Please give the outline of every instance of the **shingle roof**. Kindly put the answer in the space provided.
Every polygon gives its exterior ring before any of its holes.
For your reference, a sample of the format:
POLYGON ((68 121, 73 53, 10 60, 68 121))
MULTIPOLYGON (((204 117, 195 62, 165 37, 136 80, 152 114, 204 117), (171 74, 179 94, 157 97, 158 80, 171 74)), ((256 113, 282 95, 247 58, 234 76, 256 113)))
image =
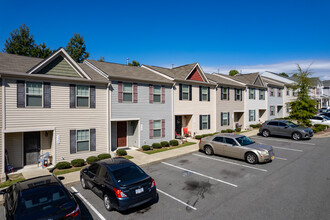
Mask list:
POLYGON ((271 79, 267 77, 261 76, 261 77, 263 81, 264 82, 268 85, 280 87, 284 87, 284 83, 278 81, 273 79, 271 79))
POLYGON ((213 81, 217 83, 217 84, 229 86, 236 87, 245 87, 245 86, 237 82, 227 79, 224 78, 219 76, 216 76, 216 74, 205 74, 207 78, 211 81, 213 81))
POLYGON ((323 82, 323 86, 328 87, 330 87, 330 80, 323 80, 325 81, 321 81, 323 82))
POLYGON ((259 72, 255 72, 255 73, 242 74, 238 74, 234 76, 224 75, 225 76, 234 80, 238 80, 236 81, 241 82, 247 84, 249 86, 260 87, 264 88, 265 87, 254 84, 258 76, 260 76, 259 72))
POLYGON ((128 78, 139 79, 145 81, 155 81, 168 83, 172 83, 172 81, 167 79, 164 77, 151 71, 144 68, 133 66, 131 66, 120 64, 106 62, 102 62, 94 60, 86 60, 90 63, 108 75, 111 80, 112 76, 114 78, 121 78, 119 77, 128 78))

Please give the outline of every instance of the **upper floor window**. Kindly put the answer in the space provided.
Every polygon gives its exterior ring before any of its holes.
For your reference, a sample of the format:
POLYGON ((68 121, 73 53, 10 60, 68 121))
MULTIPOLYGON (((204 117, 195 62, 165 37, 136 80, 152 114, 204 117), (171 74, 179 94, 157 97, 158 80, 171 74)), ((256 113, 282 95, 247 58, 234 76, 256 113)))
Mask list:
POLYGON ((291 95, 290 94, 290 90, 291 89, 287 88, 286 93, 287 96, 291 95))
POLYGON ((202 101, 208 101, 209 100, 208 95, 208 87, 201 87, 201 89, 202 101))
POLYGON ((189 100, 189 86, 188 85, 184 85, 183 83, 182 88, 182 100, 189 100))
POLYGON ((260 89, 259 92, 259 100, 265 100, 265 90, 260 89))
POLYGON ((249 88, 249 99, 255 99, 255 89, 253 88, 249 88))
POLYGON ((298 95, 297 94, 296 90, 293 90, 292 95, 294 96, 298 95))
POLYGON ((280 88, 278 88, 278 97, 282 97, 282 89, 280 88))
POLYGON ((274 96, 274 88, 270 88, 270 96, 274 96))
POLYGON ((222 100, 229 100, 229 88, 225 87, 223 87, 222 90, 222 95, 221 93, 222 100))
POLYGON ((77 130, 77 152, 82 151, 89 151, 90 149, 90 131, 86 129, 87 130, 77 130))
POLYGON ((161 86, 159 85, 154 85, 153 88, 153 102, 159 102, 160 104, 161 100, 161 94, 162 96, 161 91, 161 86))
POLYGON ((133 92, 133 88, 132 83, 123 83, 123 101, 132 102, 133 92))
POLYGON ((42 106, 42 99, 43 101, 42 93, 43 95, 42 87, 42 83, 40 82, 26 82, 26 106, 42 106))
POLYGON ((162 132, 161 129, 161 122, 162 124, 161 120, 154 120, 153 123, 153 136, 154 138, 161 137, 162 132))
POLYGON ((240 89, 235 89, 235 100, 242 100, 242 90, 240 89))
POLYGON ((89 88, 91 87, 87 86, 77 85, 77 107, 88 107, 89 105, 89 88))

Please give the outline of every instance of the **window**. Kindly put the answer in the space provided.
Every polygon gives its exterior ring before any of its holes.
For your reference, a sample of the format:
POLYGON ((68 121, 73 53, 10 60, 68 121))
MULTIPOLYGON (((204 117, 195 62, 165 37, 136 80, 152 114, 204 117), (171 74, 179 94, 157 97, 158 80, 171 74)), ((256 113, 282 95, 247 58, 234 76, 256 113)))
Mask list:
POLYGON ((292 95, 295 96, 296 96, 296 90, 293 90, 292 95))
POLYGON ((265 90, 261 90, 260 88, 259 93, 259 100, 265 100, 265 90))
POLYGON ((216 137, 213 139, 214 142, 218 142, 223 143, 224 142, 224 138, 222 137, 216 137))
POLYGON ((280 88, 278 88, 278 97, 282 97, 282 89, 280 88))
POLYGON ((225 126, 229 125, 229 116, 227 112, 226 113, 222 113, 222 119, 221 117, 222 123, 222 125, 225 126))
POLYGON ((161 100, 161 86, 159 85, 154 85, 153 88, 153 102, 159 102, 160 104, 161 100))
POLYGON ((89 86, 85 86, 77 85, 77 107, 88 107, 89 105, 89 86))
POLYGON ((278 122, 272 121, 270 122, 266 125, 274 126, 278 126, 278 122))
POLYGON ((229 144, 233 146, 237 146, 236 140, 235 142, 232 138, 225 138, 225 142, 228 144, 229 144))
POLYGON ((88 169, 88 171, 94 174, 96 174, 97 171, 99 167, 99 164, 95 163, 94 163, 91 165, 90 166, 88 169))
POLYGON ((204 129, 208 129, 208 115, 202 115, 202 127, 203 131, 204 129))
POLYGON ((189 86, 187 85, 182 85, 182 100, 189 100, 189 86))
POLYGON ((105 166, 101 165, 100 167, 101 168, 97 170, 97 174, 96 175, 101 178, 108 179, 109 176, 108 175, 107 168, 105 166))
POLYGON ((153 123, 153 136, 154 138, 161 137, 161 120, 154 120, 153 123))
POLYGON ((208 101, 208 87, 201 87, 202 91, 202 101, 208 101))
POLYGON ((223 88, 222 89, 222 99, 225 100, 229 100, 229 97, 228 92, 229 88, 225 88, 227 87, 223 88))
POLYGON ((42 106, 42 83, 36 82, 27 82, 26 85, 26 106, 42 106))
POLYGON ((89 130, 77 130, 77 152, 82 151, 89 151, 90 147, 90 141, 89 130))
POLYGON ((123 83, 123 101, 130 102, 132 102, 132 96, 133 98, 132 92, 133 94, 132 87, 133 89, 132 83, 123 83))
POLYGON ((249 121, 255 121, 255 110, 249 110, 249 121))
POLYGON ((278 122, 278 126, 282 127, 286 127, 287 125, 286 124, 282 122, 278 122))
POLYGON ((235 89, 236 91, 236 95, 235 100, 241 100, 242 92, 242 90, 240 89, 235 89))
POLYGON ((249 88, 249 99, 255 99, 255 89, 253 88, 249 88))
POLYGON ((290 111, 290 105, 288 104, 286 104, 286 112, 289 113, 290 111))
POLYGON ((287 96, 291 95, 290 94, 290 90, 291 89, 287 88, 286 93, 287 96))
POLYGON ((270 96, 274 96, 274 88, 270 88, 270 96))
POLYGON ((275 107, 274 106, 270 106, 270 116, 274 116, 275 114, 275 107))

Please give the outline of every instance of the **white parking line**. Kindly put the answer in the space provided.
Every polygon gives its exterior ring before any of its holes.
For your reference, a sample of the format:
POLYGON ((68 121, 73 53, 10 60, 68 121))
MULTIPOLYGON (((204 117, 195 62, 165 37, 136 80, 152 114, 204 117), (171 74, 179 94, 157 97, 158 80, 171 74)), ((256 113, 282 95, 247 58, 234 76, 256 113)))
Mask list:
POLYGON ((98 216, 101 220, 106 220, 106 218, 101 215, 102 214, 98 212, 95 207, 88 202, 74 187, 71 187, 72 190, 86 203, 98 216))
POLYGON ((275 159, 284 160, 288 160, 285 158, 275 157, 275 159))
POLYGON ((254 167, 246 165, 241 164, 228 161, 214 158, 201 155, 197 154, 193 154, 191 155, 202 157, 208 159, 222 162, 231 164, 244 167, 253 169, 265 172, 267 172, 267 170, 254 167))
POLYGON ((235 187, 239 187, 236 185, 231 183, 218 179, 216 179, 216 178, 205 175, 191 170, 177 166, 164 162, 162 162, 163 164, 179 169, 193 173, 197 175, 199 175, 213 180, 229 185, 235 187))
POLYGON ((286 148, 274 146, 272 146, 273 148, 287 150, 299 152, 304 152, 302 150, 296 149, 286 148))
POLYGON ((268 140, 275 141, 284 142, 293 143, 307 145, 315 145, 317 144, 311 143, 304 143, 300 141, 295 141, 281 140, 270 138, 254 137, 251 139, 257 139, 268 140))
POLYGON ((186 203, 185 203, 182 201, 166 193, 161 190, 157 189, 157 191, 173 199, 186 206, 194 210, 196 210, 198 209, 194 207, 189 205, 186 203))

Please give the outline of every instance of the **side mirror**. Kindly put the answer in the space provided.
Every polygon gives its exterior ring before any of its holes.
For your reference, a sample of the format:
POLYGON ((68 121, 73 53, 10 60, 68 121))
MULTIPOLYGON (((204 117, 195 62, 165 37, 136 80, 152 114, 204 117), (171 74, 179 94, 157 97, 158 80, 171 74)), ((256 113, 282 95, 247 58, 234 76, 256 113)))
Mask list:
POLYGON ((62 181, 63 180, 66 178, 62 176, 59 176, 58 179, 62 181))
POLYGON ((286 125, 285 128, 289 128, 290 127, 286 125))
POLYGON ((0 195, 4 195, 6 193, 6 189, 0 191, 0 195))

